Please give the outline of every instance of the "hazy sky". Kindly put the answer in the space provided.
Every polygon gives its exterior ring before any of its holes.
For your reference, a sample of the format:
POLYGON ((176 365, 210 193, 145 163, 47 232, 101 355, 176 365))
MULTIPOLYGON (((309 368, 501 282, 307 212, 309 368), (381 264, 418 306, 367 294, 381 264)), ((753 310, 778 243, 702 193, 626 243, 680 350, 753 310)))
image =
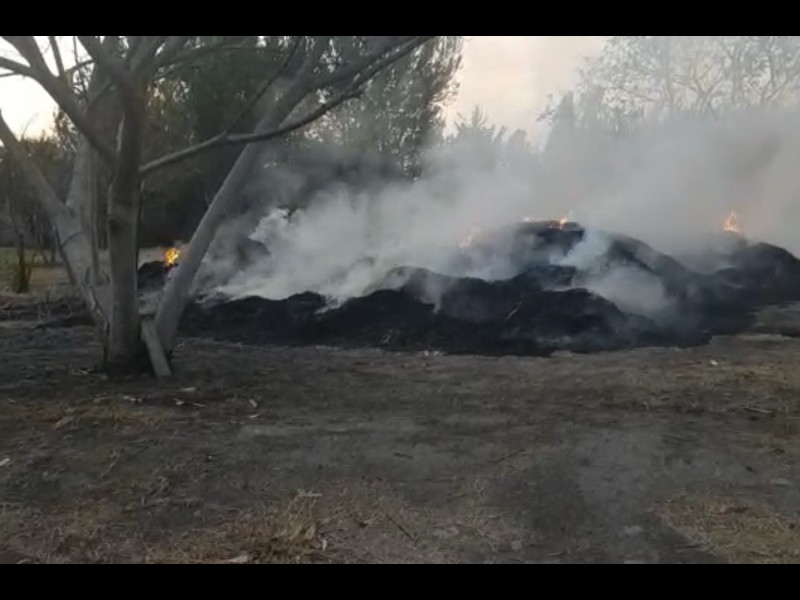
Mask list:
POLYGON ((448 112, 451 121, 460 113, 466 116, 479 104, 492 122, 513 129, 520 128, 532 133, 538 128, 536 119, 547 103, 548 95, 566 91, 575 81, 578 68, 585 58, 601 50, 604 38, 600 36, 477 36, 467 38, 464 47, 463 67, 460 76, 460 93, 448 112))
MULTIPOLYGON (((597 36, 542 36, 530 37, 508 36, 467 37, 464 48, 464 65, 460 75, 461 88, 459 96, 447 112, 450 122, 460 113, 468 115, 475 105, 480 105, 492 122, 514 129, 519 128, 534 133, 537 127, 536 118, 546 103, 548 94, 553 94, 568 88, 574 81, 576 70, 583 58, 598 51, 604 38, 597 36)), ((16 78, 0 79, 0 109, 11 126, 19 132, 26 128, 30 133, 39 130, 51 122, 53 105, 34 83, 16 78)))

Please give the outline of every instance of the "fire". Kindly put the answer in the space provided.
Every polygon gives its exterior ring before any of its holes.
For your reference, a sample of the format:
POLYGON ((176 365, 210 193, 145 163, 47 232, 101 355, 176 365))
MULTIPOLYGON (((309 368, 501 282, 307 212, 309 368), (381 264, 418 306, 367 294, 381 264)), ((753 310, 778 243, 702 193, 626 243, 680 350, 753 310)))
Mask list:
POLYGON ((570 210, 567 214, 563 216, 557 221, 553 222, 555 226, 562 229, 569 222, 572 217, 572 211, 570 210))
POLYGON ((724 231, 738 233, 742 233, 739 226, 738 217, 735 211, 731 211, 731 212, 728 216, 724 222, 723 227, 724 231))
POLYGON ((472 245, 479 234, 480 234, 481 230, 480 228, 474 227, 458 242, 458 247, 462 249, 468 248, 472 245))
POLYGON ((172 247, 165 250, 163 256, 163 262, 168 266, 174 266, 177 262, 179 258, 180 254, 180 250, 176 247, 172 247))

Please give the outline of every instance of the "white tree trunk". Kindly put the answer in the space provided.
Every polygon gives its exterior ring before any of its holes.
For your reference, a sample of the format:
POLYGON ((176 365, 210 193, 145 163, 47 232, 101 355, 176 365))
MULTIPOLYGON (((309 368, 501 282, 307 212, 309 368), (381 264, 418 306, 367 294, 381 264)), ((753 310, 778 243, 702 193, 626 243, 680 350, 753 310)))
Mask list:
MULTIPOLYGON (((172 278, 168 283, 156 314, 155 326, 164 349, 168 354, 172 350, 181 315, 189 296, 194 279, 219 226, 235 206, 264 149, 264 144, 255 143, 245 147, 214 198, 192 237, 172 278)), ((305 69, 271 107, 258 123, 255 133, 264 132, 278 128, 298 106, 310 90, 308 86, 311 74, 309 66, 314 67, 319 58, 318 54, 309 57, 305 69)))
MULTIPOLYGON (((61 202, 44 176, 15 137, 0 113, 0 139, 18 163, 36 192, 38 198, 56 233, 58 250, 72 282, 85 301, 102 335, 107 328, 108 318, 107 286, 97 285, 92 281, 92 251, 85 233, 75 213, 66 205, 61 202)), ((82 167, 75 165, 80 178, 83 175, 82 167)))

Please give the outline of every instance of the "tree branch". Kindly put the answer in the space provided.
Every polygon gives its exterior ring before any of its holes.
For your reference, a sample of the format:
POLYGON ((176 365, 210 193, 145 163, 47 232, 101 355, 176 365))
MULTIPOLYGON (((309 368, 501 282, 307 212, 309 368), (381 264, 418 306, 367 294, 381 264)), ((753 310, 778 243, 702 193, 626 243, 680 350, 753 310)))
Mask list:
POLYGON ((34 78, 34 71, 28 66, 4 57, 0 56, 0 67, 8 70, 11 74, 34 78))
POLYGON ((25 149, 10 129, 1 112, 0 113, 0 140, 19 166, 25 176, 31 183, 35 189, 37 197, 51 220, 68 209, 60 201, 41 171, 30 157, 25 149))
MULTIPOLYGON (((417 38, 413 43, 409 42, 397 52, 382 58, 372 56, 373 64, 367 68, 363 68, 345 89, 303 117, 267 131, 235 135, 227 131, 190 147, 165 156, 145 164, 140 170, 141 176, 146 176, 165 167, 221 146, 249 144, 267 141, 305 127, 346 101, 358 96, 360 87, 382 69, 400 59, 426 40, 426 38, 417 38)), ((311 61, 307 61, 296 81, 297 82, 310 75, 313 69, 308 67, 311 61)))
POLYGON ((131 63, 131 68, 134 74, 139 75, 146 75, 157 67, 156 60, 156 54, 161 46, 168 40, 169 36, 143 36, 143 40, 140 46, 132 56, 131 63))
POLYGON ((50 47, 53 53, 54 61, 55 61, 58 75, 67 85, 68 81, 66 72, 56 37, 57 36, 48 36, 50 47))
POLYGON ((285 59, 273 75, 267 79, 258 91, 246 104, 225 130, 224 134, 230 134, 246 115, 249 111, 253 109, 260 99, 284 72, 293 59, 302 40, 301 36, 297 36, 293 42, 285 59))
MULTIPOLYGON (((413 42, 417 40, 427 41, 435 36, 410 36, 402 41, 389 41, 377 50, 364 57, 360 60, 338 69, 331 73, 320 77, 315 84, 316 89, 326 87, 348 78, 356 75, 368 66, 391 50, 399 48, 404 44, 413 42)), ((416 42, 413 47, 415 47, 423 42, 416 42)))
POLYGON ((169 64, 175 57, 185 46, 192 36, 170 36, 159 53, 156 57, 156 68, 160 68, 169 64))
POLYGON ((221 146, 248 144, 267 141, 304 127, 316 120, 335 107, 350 99, 356 97, 358 93, 348 89, 349 92, 340 94, 322 105, 302 118, 275 129, 258 133, 233 135, 229 134, 222 134, 209 139, 196 145, 152 161, 141 168, 140 175, 146 176, 167 166, 221 146))
POLYGON ((115 159, 115 153, 112 147, 105 143, 80 106, 76 97, 73 92, 65 82, 52 74, 43 59, 34 40, 32 48, 30 35, 25 38, 10 36, 4 38, 29 62, 30 77, 39 83, 59 106, 69 117, 82 134, 86 136, 104 160, 112 165, 115 159))
POLYGON ((95 62, 98 67, 106 71, 110 79, 114 81, 127 95, 132 91, 133 83, 129 73, 125 68, 122 62, 114 59, 106 50, 101 43, 99 39, 94 36, 77 36, 81 43, 95 62))

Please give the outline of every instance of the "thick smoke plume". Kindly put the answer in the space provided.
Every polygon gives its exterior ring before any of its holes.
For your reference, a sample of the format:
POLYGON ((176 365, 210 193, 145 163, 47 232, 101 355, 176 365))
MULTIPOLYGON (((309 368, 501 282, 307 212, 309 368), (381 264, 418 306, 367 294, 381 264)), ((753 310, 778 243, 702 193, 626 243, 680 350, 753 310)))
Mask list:
MULTIPOLYGON (((355 193, 342 189, 322 189, 304 209, 291 213, 275 210, 263 214, 250 237, 268 246, 270 255, 236 274, 219 291, 233 297, 256 295, 275 299, 310 290, 338 299, 361 295, 373 288, 394 267, 405 266, 423 267, 442 274, 477 277, 489 280, 508 278, 520 270, 512 255, 500 251, 466 267, 459 260, 459 243, 471 235, 477 238, 503 226, 529 219, 556 220, 565 215, 587 228, 633 236, 700 269, 731 210, 737 212, 743 233, 749 238, 781 245, 797 254, 800 246, 795 230, 800 190, 800 115, 794 112, 740 113, 721 120, 693 120, 655 126, 614 142, 599 131, 575 131, 542 154, 514 152, 511 146, 459 140, 428 151, 426 175, 411 183, 385 185, 379 192, 355 193)), ((670 300, 659 282, 635 271, 619 270, 599 274, 585 286, 630 311, 645 314, 669 310, 670 300)), ((608 238, 599 234, 588 236, 569 256, 553 257, 554 262, 582 266, 603 253, 608 238)))

